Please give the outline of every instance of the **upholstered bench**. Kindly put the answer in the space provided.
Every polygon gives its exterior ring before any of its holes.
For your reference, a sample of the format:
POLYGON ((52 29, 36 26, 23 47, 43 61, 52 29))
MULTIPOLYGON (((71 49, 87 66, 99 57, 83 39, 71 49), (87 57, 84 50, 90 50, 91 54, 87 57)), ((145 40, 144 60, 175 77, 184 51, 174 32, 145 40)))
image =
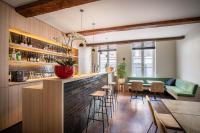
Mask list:
POLYGON ((183 100, 197 100, 197 101, 199 100, 195 97, 199 94, 197 94, 198 86, 197 84, 190 82, 179 79, 177 79, 175 83, 175 86, 167 86, 166 84, 166 91, 170 94, 176 99, 183 100))

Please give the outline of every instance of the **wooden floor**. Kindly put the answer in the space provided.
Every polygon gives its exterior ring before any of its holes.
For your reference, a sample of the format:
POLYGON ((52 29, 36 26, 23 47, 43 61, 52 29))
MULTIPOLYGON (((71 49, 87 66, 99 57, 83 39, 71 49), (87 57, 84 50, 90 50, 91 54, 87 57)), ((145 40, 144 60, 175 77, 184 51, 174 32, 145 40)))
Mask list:
MULTIPOLYGON (((139 98, 138 100, 134 99, 130 102, 130 93, 126 92, 128 93, 122 93, 118 94, 118 104, 117 108, 114 113, 112 120, 109 116, 109 120, 110 124, 105 130, 105 133, 146 133, 152 121, 150 111, 148 107, 148 105, 145 99, 144 98, 144 103, 139 98)), ((88 129, 88 133, 102 133, 102 124, 99 122, 91 122, 88 129)), ((159 99, 158 101, 152 101, 153 105, 157 112, 162 113, 168 113, 167 109, 166 109, 159 99)), ((4 133, 22 133, 22 124, 20 123, 8 129, 3 132, 4 133)), ((155 127, 152 127, 152 128, 150 133, 154 133, 155 131, 155 127)), ((170 98, 169 96, 165 96, 165 98, 170 98)))
MULTIPOLYGON (((144 104, 141 99, 132 99, 130 103, 130 94, 128 93, 122 93, 118 95, 118 107, 116 111, 115 110, 114 115, 112 119, 109 116, 110 120, 110 126, 105 129, 105 133, 146 133, 152 121, 150 111, 146 99, 144 99, 144 104)), ((98 133, 102 133, 102 124, 99 122, 91 122, 89 128, 88 133, 98 133)), ((168 111, 162 103, 162 102, 158 100, 159 101, 152 101, 153 105, 157 112, 162 113, 169 113, 168 111)), ((154 133, 155 131, 155 127, 152 127, 151 131, 150 132, 154 133)), ((165 96, 164 98, 170 98, 169 96, 165 96)))

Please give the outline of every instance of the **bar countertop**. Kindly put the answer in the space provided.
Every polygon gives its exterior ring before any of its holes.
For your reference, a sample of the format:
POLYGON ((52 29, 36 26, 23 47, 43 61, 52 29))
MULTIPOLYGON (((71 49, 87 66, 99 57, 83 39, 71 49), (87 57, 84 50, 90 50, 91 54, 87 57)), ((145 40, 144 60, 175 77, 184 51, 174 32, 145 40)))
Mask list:
POLYGON ((35 82, 44 81, 42 80, 53 79, 57 77, 47 77, 45 78, 31 79, 29 79, 23 82, 9 82, 9 86, 17 85, 30 83, 35 82))
POLYGON ((73 77, 65 79, 61 79, 56 77, 56 78, 45 79, 45 81, 52 81, 65 83, 74 81, 87 78, 94 76, 102 75, 103 74, 107 74, 105 73, 92 73, 88 74, 74 75, 73 77))
POLYGON ((87 78, 98 75, 104 74, 106 73, 92 73, 90 74, 75 75, 73 77, 65 79, 61 79, 57 77, 50 77, 44 78, 34 79, 30 79, 24 82, 9 82, 9 86, 24 84, 35 82, 43 81, 44 80, 53 81, 57 81, 65 83, 68 82, 75 81, 81 79, 87 78))

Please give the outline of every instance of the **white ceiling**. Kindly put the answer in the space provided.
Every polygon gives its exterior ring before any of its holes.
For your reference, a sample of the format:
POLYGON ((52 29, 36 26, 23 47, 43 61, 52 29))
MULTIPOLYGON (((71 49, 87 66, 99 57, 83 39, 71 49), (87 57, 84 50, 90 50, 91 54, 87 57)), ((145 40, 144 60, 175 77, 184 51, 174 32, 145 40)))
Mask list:
MULTIPOLYGON (((200 0, 102 0, 90 3, 49 13, 37 16, 36 17, 41 20, 55 27, 64 32, 80 31, 80 9, 84 9, 83 20, 83 30, 88 30, 93 28, 92 23, 95 22, 96 24, 95 28, 101 28, 117 26, 132 24, 142 23, 166 20, 200 16, 200 0)), ((184 35, 192 29, 200 26, 199 24, 188 24, 190 25, 172 26, 168 27, 152 28, 145 29, 115 32, 100 34, 95 36, 95 42, 114 41, 134 39, 138 39, 160 37, 166 37, 173 36, 184 35)), ((29 2, 35 0, 3 0, 14 6, 18 6, 29 2)), ((86 38, 90 44, 92 42, 92 36, 87 36, 86 38)))
POLYGON ((83 15, 83 30, 93 29, 92 22, 96 22, 96 28, 103 28, 107 27, 125 25, 130 24, 143 23, 148 22, 165 20, 183 18, 191 17, 200 16, 200 0, 99 0, 101 1, 94 2, 87 4, 57 11, 37 16, 37 18, 65 32, 80 31, 80 14, 79 10, 84 9, 85 11, 83 15))
MULTIPOLYGON (((200 23, 196 24, 189 24, 185 25, 171 26, 155 28, 140 29, 136 30, 122 31, 118 32, 114 32, 102 34, 95 35, 94 38, 94 43, 103 42, 119 41, 124 40, 141 39, 155 38, 170 37, 180 36, 185 35, 192 30, 197 29, 195 28, 200 28, 200 23)), ((87 36, 85 37, 88 43, 93 43, 93 36, 87 36)))

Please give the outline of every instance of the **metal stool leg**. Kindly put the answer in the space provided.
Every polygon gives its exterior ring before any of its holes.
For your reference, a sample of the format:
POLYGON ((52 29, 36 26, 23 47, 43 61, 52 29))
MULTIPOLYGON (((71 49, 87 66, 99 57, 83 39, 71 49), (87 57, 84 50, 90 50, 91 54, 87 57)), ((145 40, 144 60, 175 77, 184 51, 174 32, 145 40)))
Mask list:
POLYGON ((94 123, 95 113, 96 110, 95 109, 96 98, 94 96, 93 100, 94 98, 93 102, 94 100, 94 107, 93 111, 94 109, 93 116, 93 121, 94 123))
POLYGON ((130 101, 131 102, 133 94, 132 90, 131 92, 131 96, 130 101))
MULTIPOLYGON (((112 104, 111 100, 112 102, 111 97, 110 95, 109 101, 110 99, 109 104, 110 102, 110 107, 111 117, 112 119, 112 104)), ((109 97, 109 96, 108 95, 108 97, 109 97)))
POLYGON ((106 103, 106 98, 103 99, 105 100, 104 103, 106 112, 107 122, 107 123, 109 127, 108 115, 106 103))
POLYGON ((153 122, 152 122, 149 127, 147 133, 149 132, 153 124, 153 122))
POLYGON ((113 92, 111 98, 112 96, 112 101, 113 113, 115 111, 114 108, 114 103, 113 92))
POLYGON ((104 133, 104 120, 103 107, 103 97, 102 99, 102 115, 103 127, 103 133, 104 133))
POLYGON ((91 103, 92 105, 93 97, 90 102, 89 109, 88 117, 87 118, 87 122, 86 133, 87 133, 88 126, 90 113, 91 103))

